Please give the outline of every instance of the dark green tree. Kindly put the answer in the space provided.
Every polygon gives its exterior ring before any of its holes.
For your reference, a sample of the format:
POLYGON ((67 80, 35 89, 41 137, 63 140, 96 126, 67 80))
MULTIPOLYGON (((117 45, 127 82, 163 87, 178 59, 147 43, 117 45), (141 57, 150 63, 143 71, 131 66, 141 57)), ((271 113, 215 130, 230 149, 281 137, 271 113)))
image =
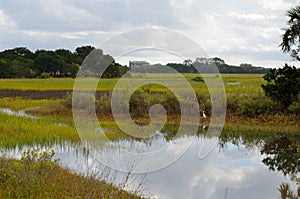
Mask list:
POLYGON ((75 78, 80 67, 80 65, 73 63, 69 64, 64 64, 62 68, 62 73, 64 77, 70 77, 75 78))
POLYGON ((61 57, 65 63, 70 64, 74 63, 75 56, 70 50, 62 49, 59 49, 55 50, 55 53, 61 57))
POLYGON ((39 74, 44 73, 42 72, 50 73, 51 76, 58 76, 62 74, 62 68, 64 63, 62 58, 54 52, 52 51, 45 51, 45 52, 38 53, 40 54, 35 58, 35 66, 39 72, 39 74))
POLYGON ((9 66, 5 60, 4 59, 0 59, 0 78, 10 78, 11 76, 11 72, 9 66))
POLYGON ((14 52, 17 57, 21 57, 29 59, 34 59, 34 53, 30 51, 30 50, 25 47, 17 47, 11 50, 14 52))
POLYGON ((300 5, 298 5, 294 7, 287 11, 286 15, 290 18, 289 19, 287 23, 288 26, 287 27, 283 29, 285 31, 283 35, 282 36, 282 43, 280 44, 280 48, 281 46, 283 52, 289 52, 291 55, 293 57, 300 61, 300 57, 298 56, 300 49, 300 5))
POLYGON ((11 74, 10 74, 12 78, 32 78, 36 76, 36 72, 32 69, 34 69, 34 60, 30 59, 31 58, 26 58, 22 56, 19 57, 13 60, 10 64, 10 68, 11 74))
POLYGON ((287 107, 292 104, 292 102, 296 100, 298 95, 300 91, 300 70, 293 66, 293 67, 289 66, 286 64, 283 68, 275 69, 271 69, 269 73, 265 74, 263 78, 267 81, 267 83, 262 85, 262 87, 266 95, 270 97, 274 100, 277 101, 285 107, 287 107))
POLYGON ((118 63, 113 63, 108 66, 108 67, 102 75, 103 78, 115 78, 122 77, 128 70, 129 69, 125 66, 123 66, 118 63))
POLYGON ((115 64, 115 61, 113 57, 109 55, 104 54, 102 49, 94 49, 94 50, 90 52, 81 65, 82 67, 82 75, 84 76, 97 77, 101 77, 104 72, 105 72, 104 69, 108 69, 106 68, 110 66, 115 64))
POLYGON ((86 56, 90 54, 91 51, 95 49, 96 48, 89 45, 87 46, 83 46, 76 48, 74 55, 75 55, 75 63, 81 65, 83 61, 86 57, 86 56))

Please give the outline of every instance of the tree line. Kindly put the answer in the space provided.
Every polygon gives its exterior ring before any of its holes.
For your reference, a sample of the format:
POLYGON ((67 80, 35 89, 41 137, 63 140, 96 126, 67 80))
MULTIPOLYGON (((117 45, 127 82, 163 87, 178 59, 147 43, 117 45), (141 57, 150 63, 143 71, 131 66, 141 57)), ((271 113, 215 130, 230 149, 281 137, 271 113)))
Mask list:
MULTIPOLYGON (((74 52, 65 49, 49 50, 36 50, 34 53, 25 47, 18 47, 0 52, 0 78, 34 78, 39 77, 43 78, 48 77, 76 77, 78 71, 86 56, 96 48, 91 46, 82 46, 76 48, 74 52)), ((128 68, 117 63, 115 61, 110 55, 106 55, 101 51, 103 59, 107 59, 112 60, 108 67, 106 71, 102 75, 102 77, 107 78, 120 77, 128 71, 128 68)))
MULTIPOLYGON (((74 52, 66 49, 48 50, 36 50, 34 53, 25 47, 18 47, 0 52, 0 78, 34 78, 41 77, 39 78, 54 77, 69 77, 73 78, 76 77, 77 73, 85 58, 93 51, 98 59, 100 58, 102 63, 108 64, 108 67, 105 72, 99 73, 95 67, 98 67, 96 63, 94 68, 90 63, 88 70, 84 71, 85 75, 99 77, 99 75, 104 78, 115 78, 123 76, 129 69, 128 67, 115 62, 114 58, 108 54, 104 54, 102 50, 89 45, 85 46, 77 47, 74 52)), ((220 72, 221 73, 257 73, 264 74, 268 72, 268 69, 257 67, 242 67, 227 65, 224 60, 217 58, 198 58, 194 61, 188 60, 183 61, 183 63, 168 63, 167 66, 172 68, 181 73, 198 73, 195 67, 199 68, 204 72, 211 72, 210 70, 212 65, 216 65, 220 72)), ((161 67, 157 66, 161 64, 150 65, 148 72, 151 73, 160 72, 171 72, 167 70, 161 71, 161 67)), ((100 62, 95 59, 95 63, 100 62)))
POLYGON ((177 71, 183 73, 200 73, 197 71, 199 70, 203 73, 212 73, 217 72, 225 74, 256 74, 265 74, 269 72, 269 69, 261 67, 243 67, 231 65, 229 65, 222 59, 217 57, 211 58, 200 57, 198 58, 197 58, 193 61, 189 59, 188 60, 184 60, 183 63, 169 63, 166 65, 172 68, 173 68, 177 71), (214 71, 214 68, 211 66, 216 66, 218 70, 219 71, 214 71), (196 70, 197 67, 198 70, 196 70))

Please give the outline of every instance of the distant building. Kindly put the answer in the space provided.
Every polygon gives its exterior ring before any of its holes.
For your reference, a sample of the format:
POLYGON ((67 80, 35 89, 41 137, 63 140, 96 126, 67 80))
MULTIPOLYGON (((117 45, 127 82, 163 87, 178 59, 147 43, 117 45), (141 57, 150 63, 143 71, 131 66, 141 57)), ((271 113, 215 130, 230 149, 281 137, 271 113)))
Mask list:
POLYGON ((243 63, 239 65, 241 66, 239 67, 244 67, 249 68, 253 67, 252 64, 243 63))
POLYGON ((147 65, 145 66, 150 65, 147 61, 129 61, 129 67, 130 69, 142 66, 144 66, 147 65))

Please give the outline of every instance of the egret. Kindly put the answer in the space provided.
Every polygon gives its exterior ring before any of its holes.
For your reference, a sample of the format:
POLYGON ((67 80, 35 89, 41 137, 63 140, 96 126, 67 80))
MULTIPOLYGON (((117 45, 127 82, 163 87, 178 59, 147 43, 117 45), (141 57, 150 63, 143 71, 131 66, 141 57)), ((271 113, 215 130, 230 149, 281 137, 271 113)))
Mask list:
POLYGON ((203 110, 203 114, 202 112, 204 118, 206 118, 206 115, 203 110))

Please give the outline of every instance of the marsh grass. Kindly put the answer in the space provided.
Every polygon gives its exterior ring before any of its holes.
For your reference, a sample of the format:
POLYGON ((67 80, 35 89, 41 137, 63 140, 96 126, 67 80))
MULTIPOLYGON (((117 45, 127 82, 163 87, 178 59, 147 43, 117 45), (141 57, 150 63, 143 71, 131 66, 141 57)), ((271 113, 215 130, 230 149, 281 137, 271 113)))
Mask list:
MULTIPOLYGON (((299 131, 300 114, 292 111, 288 111, 272 100, 261 93, 247 94, 240 94, 235 94, 227 95, 227 103, 228 101, 225 129, 243 131, 257 131, 280 132, 295 132, 299 131)), ((167 126, 173 127, 175 125, 180 123, 180 107, 177 98, 171 93, 154 94, 148 91, 140 89, 131 97, 130 106, 131 117, 135 122, 136 124, 143 125, 149 124, 150 120, 148 113, 151 105, 158 103, 164 106, 167 111, 167 126)), ((55 105, 50 105, 36 110, 31 113, 45 116, 50 115, 57 117, 67 117, 71 118, 72 105, 70 96, 69 98, 63 100, 55 105)), ((107 123, 114 120, 111 113, 110 102, 110 96, 103 96, 95 101, 97 117, 99 121, 104 121, 105 125, 118 130, 115 126, 107 123)), ((208 117, 206 119, 200 116, 199 120, 201 125, 209 125, 210 119, 210 111, 211 105, 209 95, 197 93, 197 97, 200 112, 204 111, 208 117)), ((182 99, 184 104, 189 102, 186 102, 182 99)), ((113 133, 111 136, 116 137, 113 133)))
MULTIPOLYGON (((41 91, 54 90, 66 90, 72 91, 73 89, 75 79, 67 78, 50 78, 48 79, 0 79, 0 90, 6 89, 19 90, 37 90, 41 91)), ((226 90, 226 93, 245 93, 262 92, 261 85, 264 81, 261 74, 222 74, 222 76, 226 90)), ((140 79, 146 78, 157 79, 165 79, 172 82, 177 87, 182 90, 186 89, 176 77, 172 74, 147 74, 140 79)), ((189 82, 194 89, 199 92, 203 93, 207 93, 205 82, 197 82, 193 81, 193 78, 197 78, 200 74, 182 74, 189 82)), ((113 89, 118 80, 119 79, 100 79, 97 89, 99 91, 109 91, 113 89)), ((94 79, 90 78, 85 78, 83 88, 89 89, 94 81, 94 79)), ((153 92, 165 92, 167 91, 165 87, 156 85, 151 88, 153 92)), ((203 74, 200 76, 213 79, 216 78, 216 74, 203 74)), ((124 83, 130 85, 130 81, 133 79, 128 78, 127 80, 126 77, 124 83)))
POLYGON ((256 133, 265 133, 263 132, 272 133, 299 133, 300 131, 300 125, 299 121, 300 119, 298 115, 292 114, 283 115, 281 114, 262 114, 254 117, 238 116, 234 116, 234 115, 227 117, 224 128, 226 132, 227 131, 247 132, 256 133))
POLYGON ((33 107, 46 106, 55 103, 60 101, 58 100, 48 100, 44 99, 40 100, 26 99, 18 97, 14 98, 4 97, 6 98, 0 98, 0 108, 9 108, 16 111, 25 109, 33 107))
POLYGON ((11 147, 27 145, 42 144, 57 142, 60 142, 64 140, 68 140, 74 142, 79 142, 79 137, 74 127, 71 126, 59 125, 62 122, 68 122, 51 118, 45 118, 35 119, 12 116, 2 113, 0 113, 0 147, 11 147))
POLYGON ((115 187, 112 183, 107 183, 93 176, 87 176, 85 177, 72 173, 66 169, 61 168, 57 164, 58 160, 52 160, 55 151, 47 152, 39 152, 36 150, 29 150, 24 152, 21 160, 8 159, 4 157, 0 157, 0 192, 1 198, 65 198, 112 198, 110 199, 119 198, 141 198, 138 196, 130 193, 121 189, 123 187, 115 187))

